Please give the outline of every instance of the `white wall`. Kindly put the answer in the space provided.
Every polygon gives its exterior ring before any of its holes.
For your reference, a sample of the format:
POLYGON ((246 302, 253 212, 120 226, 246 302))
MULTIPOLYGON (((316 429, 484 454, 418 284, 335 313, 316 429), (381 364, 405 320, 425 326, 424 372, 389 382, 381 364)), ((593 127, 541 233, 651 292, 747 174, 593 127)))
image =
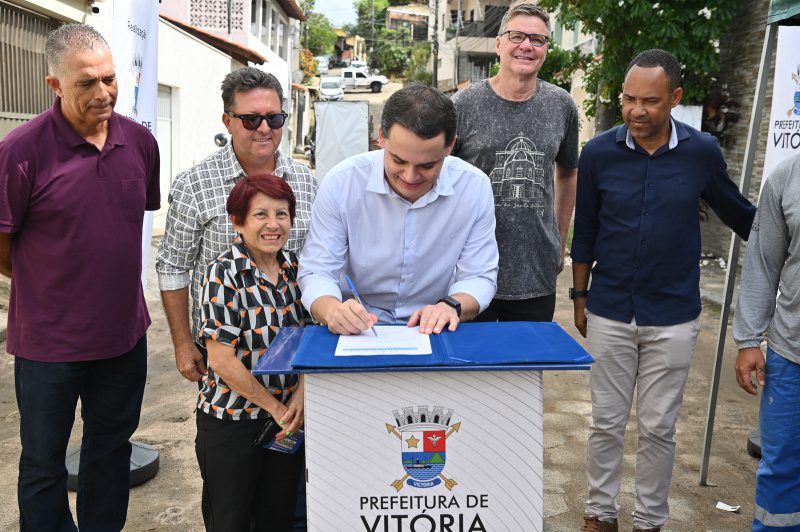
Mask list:
MULTIPOLYGON (((217 149, 213 139, 217 133, 227 133, 221 119, 223 111, 220 88, 223 77, 232 70, 231 58, 167 22, 160 19, 158 48, 159 52, 158 83, 172 88, 172 171, 170 176, 161 176, 162 183, 173 178, 178 173, 192 167, 217 149)), ((166 213, 167 201, 162 201, 163 209, 156 214, 154 227, 158 227, 166 213)))

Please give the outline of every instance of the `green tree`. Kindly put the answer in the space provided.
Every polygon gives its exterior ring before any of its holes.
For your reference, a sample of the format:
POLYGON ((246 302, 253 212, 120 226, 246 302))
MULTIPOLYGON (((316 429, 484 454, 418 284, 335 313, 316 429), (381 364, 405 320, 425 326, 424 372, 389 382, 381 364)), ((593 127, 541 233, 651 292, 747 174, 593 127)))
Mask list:
MULTIPOLYGON (((578 49, 568 50, 564 49, 554 42, 549 45, 546 59, 537 76, 537 78, 554 84, 569 91, 571 87, 571 76, 577 69, 583 67, 591 60, 591 55, 583 54, 578 49)), ((494 63, 490 68, 489 75, 492 76, 496 75, 499 69, 499 63, 494 63)))
POLYGON ((354 0, 353 4, 356 10, 357 18, 355 25, 349 27, 349 33, 359 35, 365 38, 367 51, 373 50, 377 53, 378 43, 380 40, 380 30, 384 25, 386 10, 390 4, 389 0, 354 0), (373 18, 371 17, 374 9, 374 20, 375 42, 372 41, 373 18))
POLYGON ((429 43, 425 42, 419 42, 414 45, 411 52, 407 68, 404 74, 405 78, 411 81, 430 84, 432 80, 432 74, 427 67, 429 58, 431 54, 431 48, 429 43))
POLYGON ((398 74, 402 73, 406 66, 408 60, 409 54, 408 48, 403 45, 403 34, 402 30, 388 30, 382 27, 379 32, 376 29, 376 38, 377 42, 375 50, 375 59, 384 73, 389 74, 398 74))
POLYGON ((715 82, 718 69, 718 41, 727 31, 741 0, 690 0, 653 2, 649 0, 540 0, 540 6, 559 11, 559 18, 567 28, 574 28, 580 20, 582 32, 596 35, 599 41, 598 56, 586 66, 585 85, 589 94, 585 106, 588 116, 597 116, 598 130, 607 129, 619 120, 619 96, 626 66, 639 52, 651 48, 662 48, 674 54, 684 67, 684 103, 700 103, 706 98, 715 82))
POLYGON ((314 56, 329 56, 333 51, 336 39, 335 29, 325 15, 318 13, 309 13, 306 24, 308 25, 308 48, 314 56))

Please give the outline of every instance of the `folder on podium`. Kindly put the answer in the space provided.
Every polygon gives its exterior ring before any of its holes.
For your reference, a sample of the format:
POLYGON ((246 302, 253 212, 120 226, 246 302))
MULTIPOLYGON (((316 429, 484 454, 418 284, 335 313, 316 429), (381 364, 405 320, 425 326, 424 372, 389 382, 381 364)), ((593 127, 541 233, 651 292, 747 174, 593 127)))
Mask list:
POLYGON ((305 377, 305 447, 309 532, 321 532, 365 530, 426 531, 514 530, 540 532, 544 530, 544 436, 543 371, 588 369, 593 358, 556 323, 461 323, 456 331, 430 336, 432 355, 334 356, 339 338, 324 327, 282 328, 252 372, 256 374, 304 373, 305 377))
POLYGON ((253 370, 254 374, 337 372, 354 372, 372 370, 379 368, 394 368, 399 371, 423 371, 501 369, 497 366, 505 366, 509 369, 522 370, 588 369, 593 360, 589 354, 556 323, 514 322, 462 323, 455 332, 446 331, 430 336, 432 351, 431 355, 384 355, 353 357, 334 357, 339 337, 323 326, 289 327, 281 328, 266 353, 253 370))

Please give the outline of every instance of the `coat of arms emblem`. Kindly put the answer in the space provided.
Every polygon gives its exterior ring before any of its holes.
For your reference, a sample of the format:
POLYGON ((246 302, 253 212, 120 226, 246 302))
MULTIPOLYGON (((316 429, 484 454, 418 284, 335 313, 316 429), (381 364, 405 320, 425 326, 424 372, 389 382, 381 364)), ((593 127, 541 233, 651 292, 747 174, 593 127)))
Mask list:
POLYGON ((449 425, 454 410, 438 406, 418 405, 420 406, 409 406, 393 412, 397 426, 386 423, 387 431, 396 435, 400 441, 402 465, 406 473, 404 477, 395 481, 391 485, 399 492, 405 484, 418 488, 430 488, 443 483, 450 491, 458 483, 454 480, 446 477, 442 474, 446 463, 446 442, 449 437, 460 429, 461 422, 449 425))

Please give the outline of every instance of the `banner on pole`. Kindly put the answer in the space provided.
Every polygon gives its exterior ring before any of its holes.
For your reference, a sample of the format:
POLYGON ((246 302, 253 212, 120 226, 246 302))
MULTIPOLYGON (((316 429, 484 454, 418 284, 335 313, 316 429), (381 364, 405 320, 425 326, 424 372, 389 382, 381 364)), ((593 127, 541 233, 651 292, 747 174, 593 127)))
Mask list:
MULTIPOLYGON (((111 45, 118 85, 118 93, 115 111, 130 118, 146 127, 155 137, 157 120, 157 104, 158 4, 156 0, 133 1, 114 1, 111 45)), ((146 212, 144 217, 142 243, 142 284, 146 286, 147 267, 149 260, 153 221, 153 212, 146 212)))
POLYGON ((800 152, 800 57, 797 53, 800 48, 800 26, 780 26, 778 34, 774 83, 769 128, 761 188, 770 174, 777 165, 790 156, 800 152))

